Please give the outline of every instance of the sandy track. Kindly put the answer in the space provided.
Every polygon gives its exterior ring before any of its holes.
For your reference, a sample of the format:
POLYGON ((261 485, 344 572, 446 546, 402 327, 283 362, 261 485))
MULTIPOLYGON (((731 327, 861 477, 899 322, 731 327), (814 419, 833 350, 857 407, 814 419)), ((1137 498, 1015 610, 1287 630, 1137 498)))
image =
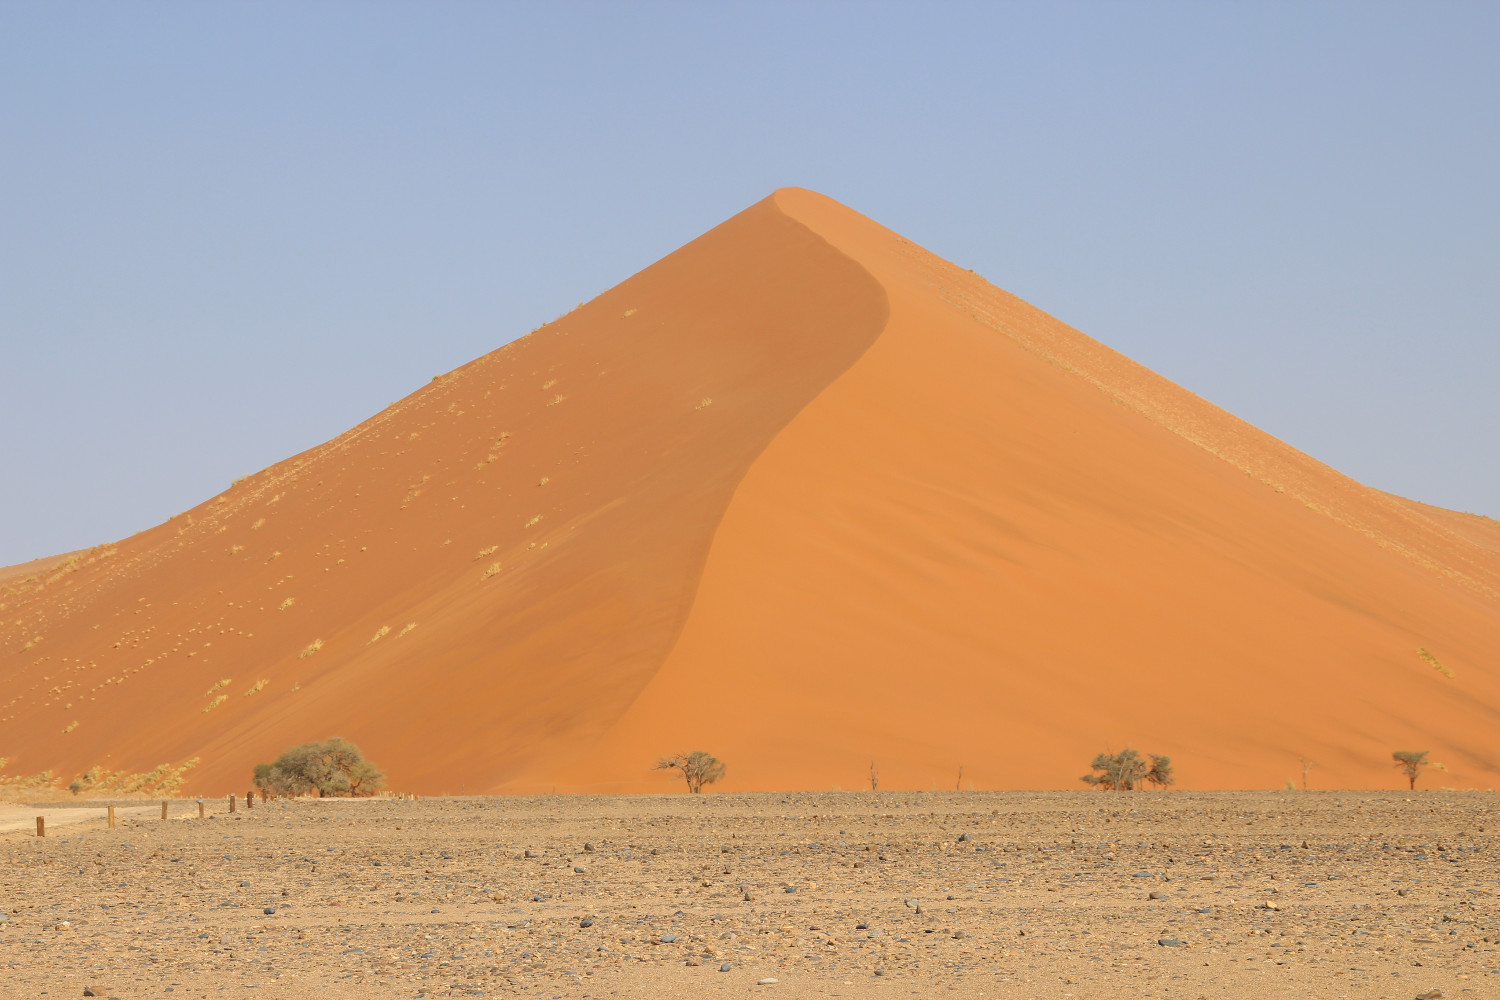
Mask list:
POLYGON ((1500 797, 1490 793, 898 793, 443 799, 420 802, 287 802, 228 817, 219 802, 208 820, 130 817, 112 832, 90 819, 43 840, 10 833, 1 838, 0 995, 79 995, 86 984, 109 996, 215 996, 254 987, 256 996, 685 996, 1262 997, 1268 995, 1407 998, 1438 988, 1448 997, 1491 996, 1500 984, 1494 853, 1500 797))
MULTIPOLYGON (((46 830, 50 833, 60 828, 86 824, 104 825, 107 817, 107 806, 52 805, 35 806, 0 804, 0 835, 20 832, 31 833, 35 831, 35 821, 38 816, 44 817, 46 830)), ((159 804, 135 806, 116 806, 117 823, 127 819, 144 820, 150 817, 159 817, 159 804)))

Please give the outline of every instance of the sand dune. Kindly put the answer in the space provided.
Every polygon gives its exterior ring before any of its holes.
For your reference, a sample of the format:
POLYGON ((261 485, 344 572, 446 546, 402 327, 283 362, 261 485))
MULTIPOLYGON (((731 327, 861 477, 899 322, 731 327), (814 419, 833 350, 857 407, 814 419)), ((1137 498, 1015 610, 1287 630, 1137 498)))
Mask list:
POLYGON ((421 791, 651 790, 672 787, 649 767, 659 753, 703 747, 726 759, 731 789, 862 787, 874 761, 885 787, 1071 787, 1095 751, 1127 744, 1173 755, 1185 788, 1281 786, 1309 758, 1315 787, 1396 787, 1391 749, 1427 749, 1449 769, 1429 783, 1488 788, 1500 772, 1493 734, 1500 711, 1500 524, 1369 490, 822 195, 783 190, 563 318, 432 383, 336 440, 249 478, 205 504, 117 545, 0 575, 0 750, 11 776, 50 770, 64 781, 94 765, 131 772, 201 758, 184 776, 187 790, 217 792, 243 787, 250 767, 291 743, 337 733, 359 742, 400 788, 421 791))

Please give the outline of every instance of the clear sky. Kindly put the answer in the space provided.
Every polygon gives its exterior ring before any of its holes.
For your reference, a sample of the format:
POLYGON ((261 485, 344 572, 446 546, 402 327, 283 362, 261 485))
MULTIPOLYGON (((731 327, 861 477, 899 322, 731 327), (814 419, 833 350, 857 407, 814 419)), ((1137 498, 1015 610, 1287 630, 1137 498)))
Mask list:
POLYGON ((850 205, 1367 484, 1427 501, 1500 517, 1500 4, 1486 3, 722 3, 2 3, 0 12, 0 565, 125 537, 218 493, 233 480, 334 436, 425 383, 589 299, 782 185, 810 186, 850 205))

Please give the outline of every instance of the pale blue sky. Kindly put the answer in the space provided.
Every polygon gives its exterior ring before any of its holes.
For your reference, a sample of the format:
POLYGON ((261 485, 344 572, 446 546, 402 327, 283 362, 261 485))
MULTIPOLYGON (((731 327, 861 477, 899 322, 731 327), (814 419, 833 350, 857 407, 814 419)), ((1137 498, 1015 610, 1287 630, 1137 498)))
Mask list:
POLYGON ((1421 500, 1500 516, 1500 4, 815 3, 784 4, 0 3, 0 565, 128 536, 221 491, 231 480, 334 436, 428 381, 588 299, 784 184, 820 189, 1360 480, 1421 500))

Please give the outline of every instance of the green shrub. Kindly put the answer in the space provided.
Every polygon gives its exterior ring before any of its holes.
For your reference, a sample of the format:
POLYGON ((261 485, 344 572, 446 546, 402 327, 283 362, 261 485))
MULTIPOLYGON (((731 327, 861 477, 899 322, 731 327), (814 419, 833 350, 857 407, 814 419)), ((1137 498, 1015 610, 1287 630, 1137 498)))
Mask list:
POLYGON ((375 794, 384 784, 385 773, 365 759, 357 746, 339 737, 333 737, 323 742, 310 742, 288 749, 273 763, 255 765, 252 782, 260 791, 273 795, 293 796, 314 793, 321 797, 334 796, 369 796, 375 794))

